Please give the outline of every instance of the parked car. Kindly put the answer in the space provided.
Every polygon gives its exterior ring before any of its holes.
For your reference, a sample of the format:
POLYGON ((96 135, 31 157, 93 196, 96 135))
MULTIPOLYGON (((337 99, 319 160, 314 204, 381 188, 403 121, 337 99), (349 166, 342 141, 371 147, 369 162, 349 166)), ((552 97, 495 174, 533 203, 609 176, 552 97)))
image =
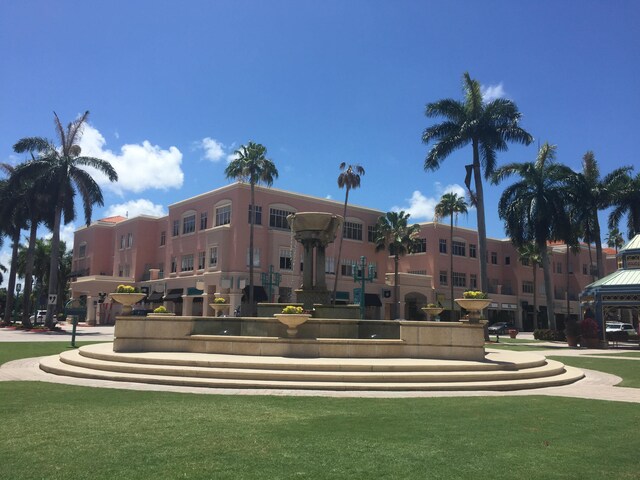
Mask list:
POLYGON ((513 324, 514 323, 506 322, 496 322, 488 327, 488 332, 491 334, 497 334, 501 335, 507 333, 509 329, 513 329, 515 328, 513 324))
POLYGON ((31 315, 29 319, 32 324, 44 323, 46 318, 46 315, 47 311, 45 310, 38 310, 34 313, 36 314, 31 315))
POLYGON ((612 322, 606 324, 606 333, 621 332, 627 332, 631 336, 637 335, 637 331, 635 329, 632 324, 626 323, 612 322))

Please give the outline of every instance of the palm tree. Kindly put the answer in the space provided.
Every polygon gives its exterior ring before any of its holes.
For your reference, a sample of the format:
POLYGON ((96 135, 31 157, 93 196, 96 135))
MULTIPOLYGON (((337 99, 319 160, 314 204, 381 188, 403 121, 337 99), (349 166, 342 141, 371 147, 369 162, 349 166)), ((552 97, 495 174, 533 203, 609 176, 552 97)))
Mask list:
POLYGON ((435 206, 435 212, 436 220, 438 220, 448 216, 450 217, 450 247, 449 251, 450 261, 450 288, 452 311, 455 309, 454 304, 453 266, 453 231, 454 215, 457 217, 459 213, 468 214, 467 204, 464 198, 459 196, 456 193, 450 192, 444 194, 441 198, 440 202, 435 206))
POLYGON ((427 105, 425 113, 427 117, 445 117, 445 122, 426 128, 422 136, 423 143, 436 142, 428 153, 424 163, 424 170, 436 170, 451 153, 469 144, 472 146, 472 164, 467 167, 466 185, 470 193, 471 205, 477 207, 477 217, 481 289, 485 292, 488 286, 486 258, 485 254, 487 250, 484 202, 481 166, 484 170, 484 176, 487 180, 496 168, 496 152, 508 150, 508 143, 513 142, 528 145, 533 141, 532 136, 518 125, 522 116, 514 102, 504 99, 497 99, 487 103, 483 101, 479 82, 472 79, 466 72, 463 77, 463 85, 465 100, 461 102, 453 99, 444 99, 427 105), (470 189, 471 172, 475 182, 475 193, 470 189))
POLYGON ((598 217, 598 211, 608 207, 612 197, 612 190, 628 173, 631 167, 623 167, 615 170, 601 179, 598 163, 592 151, 587 151, 583 157, 582 170, 571 177, 570 189, 572 200, 572 208, 575 220, 581 227, 584 239, 587 243, 591 253, 591 244, 595 241, 596 251, 597 277, 601 278, 604 274, 601 232, 598 217))
POLYGON ((505 230, 517 248, 534 240, 540 253, 544 277, 548 319, 550 328, 555 329, 555 316, 547 245, 548 241, 569 237, 567 230, 570 225, 569 215, 566 210, 567 200, 566 196, 567 184, 573 174, 572 170, 565 166, 554 162, 556 147, 545 142, 540 148, 535 162, 517 163, 510 163, 496 170, 491 181, 496 184, 512 175, 518 175, 521 179, 505 189, 499 201, 498 209, 499 217, 505 221, 505 230))
POLYGON ((611 204, 614 207, 609 216, 608 223, 608 228, 611 229, 618 227, 623 216, 627 215, 628 238, 632 239, 636 234, 640 233, 640 173, 634 177, 628 172, 612 186, 612 192, 611 204))
POLYGON ((624 238, 617 227, 610 229, 607 236, 605 239, 609 248, 615 248, 615 252, 617 256, 618 251, 624 244, 624 238))
MULTIPOLYGON (((81 137, 83 127, 88 118, 88 111, 74 121, 69 123, 65 129, 55 113, 54 118, 57 136, 60 143, 59 148, 43 137, 28 137, 20 139, 13 147, 16 153, 30 152, 33 159, 17 167, 14 173, 16 180, 30 179, 38 184, 40 188, 52 195, 54 208, 49 283, 49 295, 58 295, 58 271, 60 243, 60 232, 63 211, 65 224, 75 219, 74 198, 78 192, 82 200, 86 224, 90 225, 93 205, 103 206, 102 190, 88 172, 81 167, 91 167, 106 175, 110 181, 117 181, 117 173, 109 162, 93 157, 81 156, 81 147, 77 144, 81 137)), ((53 326, 54 305, 48 305, 45 325, 49 327, 53 326)))
MULTIPOLYGON (((348 165, 343 161, 338 167, 342 171, 338 177, 337 181, 339 188, 346 188, 344 207, 343 210, 343 218, 346 223, 346 218, 349 193, 351 189, 355 189, 359 187, 361 182, 361 178, 365 173, 364 168, 358 164, 348 165)), ((342 248, 344 235, 344 225, 340 236, 338 252, 336 263, 336 271, 332 296, 332 302, 335 303, 338 282, 342 248)), ((323 268, 322 266, 318 266, 318 268, 323 268)))
POLYGON ((531 241, 525 243, 517 248, 518 253, 521 263, 525 265, 529 265, 532 267, 533 281, 533 290, 534 330, 538 328, 538 314, 537 291, 537 268, 541 263, 541 256, 536 243, 531 241))
POLYGON ((225 174, 228 179, 232 178, 250 184, 250 224, 249 247, 249 301, 252 317, 254 314, 254 284, 253 280, 254 264, 254 244, 255 204, 255 185, 261 183, 270 187, 278 176, 278 172, 275 165, 271 160, 266 158, 267 149, 262 145, 250 141, 246 146, 242 145, 239 149, 235 151, 236 157, 225 169, 225 174))
POLYGON ((399 265, 399 257, 411 252, 416 246, 417 236, 420 230, 419 225, 415 224, 408 226, 408 220, 411 215, 402 211, 398 212, 388 212, 383 216, 379 217, 376 227, 375 234, 376 251, 387 249, 389 254, 394 257, 394 292, 395 318, 400 319, 399 296, 398 271, 399 265))

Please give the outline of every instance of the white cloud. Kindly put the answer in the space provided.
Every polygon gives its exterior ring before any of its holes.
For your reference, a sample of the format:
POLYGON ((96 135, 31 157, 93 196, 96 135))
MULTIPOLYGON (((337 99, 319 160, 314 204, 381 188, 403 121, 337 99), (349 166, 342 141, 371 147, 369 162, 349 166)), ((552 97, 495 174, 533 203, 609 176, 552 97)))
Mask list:
POLYGON ((139 199, 128 201, 124 203, 112 205, 107 208, 105 216, 107 217, 120 215, 121 216, 130 218, 144 214, 158 217, 165 216, 167 213, 162 205, 155 204, 147 199, 139 199))
POLYGON ((145 140, 140 144, 126 144, 121 147, 119 153, 115 153, 109 149, 105 149, 106 141, 103 135, 88 123, 84 129, 83 135, 79 145, 81 146, 83 155, 99 158, 110 162, 118 174, 119 182, 112 183, 102 174, 91 169, 91 173, 102 188, 111 190, 120 195, 128 191, 137 193, 150 189, 156 189, 167 190, 171 188, 179 188, 183 185, 184 174, 181 168, 183 154, 174 146, 164 149, 145 140))
MULTIPOLYGON (((60 231, 60 240, 64 241, 66 246, 66 251, 72 251, 74 244, 74 233, 78 227, 74 222, 61 226, 60 231)), ((47 232, 44 236, 45 239, 51 239, 53 235, 52 232, 47 231, 47 232)))
POLYGON ((239 158, 239 154, 234 151, 233 153, 227 155, 226 159, 226 163, 228 164, 239 158))
POLYGON ((490 102, 494 100, 499 98, 503 98, 507 96, 506 92, 504 90, 502 82, 501 81, 498 85, 494 85, 484 86, 481 87, 481 92, 484 102, 490 102))
POLYGON ((225 155, 225 146, 220 142, 210 137, 206 137, 197 143, 197 147, 204 150, 204 158, 211 161, 215 163, 223 159, 225 155))
POLYGON ((332 199, 332 195, 331 194, 327 194, 325 198, 328 199, 332 199))
POLYGON ((6 287, 8 283, 9 272, 11 261, 11 250, 6 247, 0 250, 0 265, 6 266, 7 271, 2 273, 3 281, 0 285, 2 287, 6 287))
POLYGON ((432 197, 427 197, 418 190, 414 191, 411 197, 405 200, 409 204, 405 206, 394 206, 389 209, 392 211, 398 211, 402 210, 411 215, 411 221, 415 222, 422 221, 433 221, 434 217, 435 206, 439 203, 441 196, 445 193, 451 192, 463 197, 465 196, 465 188, 456 184, 451 184, 444 187, 439 183, 435 183, 435 189, 438 196, 432 197))

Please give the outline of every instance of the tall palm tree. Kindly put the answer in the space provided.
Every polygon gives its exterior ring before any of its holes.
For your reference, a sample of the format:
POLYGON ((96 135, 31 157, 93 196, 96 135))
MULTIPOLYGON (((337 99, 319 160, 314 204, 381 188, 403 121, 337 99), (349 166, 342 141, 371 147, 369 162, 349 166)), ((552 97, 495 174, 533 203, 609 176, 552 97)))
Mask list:
POLYGON ((496 170, 492 179, 493 183, 498 183, 513 175, 519 176, 520 180, 505 189, 499 201, 498 209, 499 217, 505 221, 505 230, 517 248, 531 241, 535 242, 540 253, 544 277, 548 319, 550 328, 555 329, 555 317, 547 243, 549 241, 568 237, 567 229, 571 223, 566 209, 567 201, 567 184, 573 173, 571 169, 555 162, 556 146, 545 143, 540 147, 536 162, 510 163, 496 170))
MULTIPOLYGON (((347 165, 344 161, 339 165, 339 169, 342 171, 338 177, 337 181, 339 188, 346 188, 343 212, 343 218, 346 223, 347 208, 349 195, 350 190, 358 188, 361 182, 361 176, 364 176, 365 172, 364 168, 360 164, 347 165)), ((332 296, 332 302, 335 303, 339 274, 341 256, 344 234, 344 223, 340 237, 337 257, 335 265, 336 271, 332 296)), ((318 266, 318 268, 323 268, 322 266, 318 266)))
POLYGON ((250 220, 249 251, 249 301, 252 317, 255 313, 254 302, 254 284, 253 280, 254 266, 254 228, 256 212, 255 203, 255 185, 258 184, 272 185, 274 180, 278 177, 278 172, 276 166, 270 159, 266 158, 267 149, 262 145, 250 141, 246 146, 242 145, 239 149, 235 151, 236 157, 225 169, 225 174, 228 179, 232 178, 250 184, 250 207, 251 211, 250 220))
POLYGON ((408 225, 408 220, 411 215, 401 211, 399 212, 388 212, 383 216, 379 217, 376 227, 375 242, 377 251, 386 249, 390 255, 394 257, 394 318, 400 319, 399 296, 398 271, 399 265, 399 257, 412 252, 417 245, 417 237, 421 228, 416 224, 408 225))
POLYGON ((450 192, 444 194, 441 198, 440 202, 435 206, 435 216, 437 220, 450 216, 450 247, 449 251, 450 261, 450 290, 452 310, 455 310, 454 303, 453 267, 453 233, 454 215, 457 217, 459 213, 468 214, 467 204, 464 197, 459 197, 456 193, 450 192))
POLYGON ((610 229, 606 238, 607 246, 610 248, 615 248, 615 252, 617 256, 618 251, 624 244, 624 238, 617 227, 610 229))
MULTIPOLYGON (((54 121, 59 143, 58 147, 44 137, 26 137, 19 140, 13 147, 16 153, 30 152, 33 159, 17 167, 14 173, 16 180, 30 179, 38 184, 40 188, 52 195, 54 208, 49 283, 49 295, 58 295, 58 276, 60 241, 60 231, 63 213, 65 224, 75 219, 74 198, 78 192, 82 200, 86 224, 90 225, 93 205, 104 205, 102 191, 97 183, 83 167, 91 167, 102 173, 111 181, 117 181, 117 173, 110 163, 100 159, 81 155, 81 149, 78 143, 82 135, 83 127, 88 118, 89 111, 64 127, 54 111, 54 121)), ((45 325, 49 327, 53 326, 54 305, 48 305, 45 325)))
POLYGON ((604 270, 602 254, 602 243, 600 226, 598 218, 598 211, 608 207, 613 195, 613 189, 628 173, 631 167, 623 167, 616 169, 601 179, 598 163, 592 151, 587 151, 583 157, 582 164, 582 171, 572 176, 570 187, 573 214, 577 223, 581 226, 583 233, 582 237, 588 245, 591 253, 591 244, 595 241, 596 251, 597 277, 601 278, 604 274, 604 270))
POLYGON ((611 205, 614 207, 609 216, 608 223, 608 228, 611 229, 618 227, 623 216, 627 215, 628 238, 632 239, 636 234, 640 233, 640 173, 633 177, 629 172, 612 185, 612 192, 611 205))
POLYGON ((451 99, 444 99, 427 105, 425 113, 427 117, 444 117, 445 121, 425 129, 422 136, 423 143, 436 142, 427 155, 424 164, 424 170, 436 170, 451 153, 469 144, 472 146, 472 164, 467 167, 466 185, 470 193, 471 205, 477 207, 477 218, 481 289, 485 292, 488 286, 486 255, 487 249, 484 200, 481 167, 484 169, 484 176, 487 180, 496 168, 496 152, 508 150, 508 143, 518 143, 528 145, 533 141, 532 135, 519 126, 521 114, 513 101, 504 99, 497 99, 487 103, 483 101, 479 82, 472 79, 467 72, 463 77, 464 102, 451 99), (475 193, 470 190, 471 173, 475 183, 475 193))
POLYGON ((532 267, 533 283, 533 290, 534 330, 539 328, 538 325, 538 313, 537 290, 537 269, 541 264, 541 256, 536 243, 532 241, 529 241, 517 248, 518 253, 521 263, 532 267))

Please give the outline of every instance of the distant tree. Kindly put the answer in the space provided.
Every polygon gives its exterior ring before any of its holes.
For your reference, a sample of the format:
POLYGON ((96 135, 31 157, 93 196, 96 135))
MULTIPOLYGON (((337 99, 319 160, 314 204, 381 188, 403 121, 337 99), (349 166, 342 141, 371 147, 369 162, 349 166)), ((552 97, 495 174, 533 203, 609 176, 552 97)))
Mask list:
MULTIPOLYGON (((445 121, 425 129, 422 136, 423 143, 436 142, 428 153, 424 163, 424 170, 435 170, 439 168, 442 161, 455 151, 470 144, 472 148, 472 164, 467 167, 467 187, 470 193, 471 205, 477 208, 478 241, 480 252, 487 252, 484 200, 481 167, 484 171, 484 178, 489 179, 496 167, 496 155, 498 151, 507 151, 509 143, 518 143, 528 145, 533 141, 532 135, 519 126, 521 115, 515 103, 506 99, 497 99, 487 103, 483 101, 479 82, 472 79, 466 72, 463 77, 464 101, 459 101, 452 99, 444 99, 427 105, 425 113, 427 117, 444 117, 445 121), (475 184, 475 192, 471 192, 470 181, 472 172, 475 184)), ((488 282, 486 259, 485 254, 479 254, 481 289, 487 292, 488 282)))
POLYGON ((450 290, 452 311, 455 310, 453 276, 453 234, 454 214, 457 218, 458 214, 468 214, 467 204, 464 197, 459 197, 456 193, 450 192, 444 194, 441 198, 440 202, 435 206, 435 215, 437 220, 447 217, 450 217, 450 246, 449 250, 450 262, 450 290))
POLYGON ((376 251, 387 249, 390 256, 394 256, 394 318, 400 319, 399 296, 399 270, 399 257, 411 252, 417 247, 417 237, 421 228, 417 224, 409 225, 408 220, 410 216, 403 211, 397 212, 388 212, 379 218, 376 225, 375 236, 376 251))
POLYGON ((610 230, 619 226, 621 220, 626 214, 627 218, 628 239, 631 240, 636 234, 640 233, 640 173, 633 177, 629 172, 612 185, 612 192, 611 205, 614 207, 609 216, 608 223, 608 227, 610 230))
POLYGON ((258 184, 272 185, 274 180, 278 177, 278 172, 275 165, 271 160, 266 158, 267 149, 262 145, 250 141, 246 146, 242 145, 239 149, 235 151, 236 159, 229 163, 225 170, 225 174, 228 179, 233 179, 250 183, 250 207, 251 211, 250 218, 249 251, 249 302, 252 316, 255 315, 254 298, 254 282, 253 278, 254 270, 254 228, 256 212, 255 205, 255 185, 258 184))
MULTIPOLYGON (((80 196, 84 210, 86 224, 90 225, 93 205, 103 206, 103 197, 101 188, 84 167, 91 167, 104 174, 111 181, 117 181, 117 173, 108 161, 81 155, 81 149, 78 143, 81 137, 83 128, 88 118, 88 111, 64 128, 54 111, 54 119, 59 146, 42 137, 26 137, 19 140, 13 147, 16 153, 30 152, 32 156, 31 160, 17 167, 13 175, 17 182, 31 181, 52 195, 54 208, 49 283, 49 294, 58 294, 57 274, 59 266, 60 234, 63 212, 65 224, 75 220, 74 201, 77 192, 80 196)), ((45 325, 52 328, 55 305, 48 305, 45 325)))
MULTIPOLYGON (((365 172, 364 168, 360 164, 347 165, 344 161, 339 165, 339 169, 342 171, 338 177, 337 181, 339 188, 346 188, 343 212, 343 218, 346 223, 347 209, 349 194, 350 190, 358 188, 361 182, 361 176, 364 176, 365 172)), ((335 266, 336 270, 332 298, 332 302, 335 303, 340 267, 342 249, 344 234, 344 223, 342 229, 340 236, 338 252, 335 266)))
POLYGON ((529 241, 517 248, 518 253, 521 263, 532 267, 533 281, 533 307, 534 313, 533 317, 534 321, 534 330, 539 328, 538 323, 538 313, 537 290, 537 269, 541 264, 541 256, 536 243, 532 241, 529 241))
POLYGON ((618 251, 624 244, 624 238, 617 227, 610 229, 606 238, 607 244, 609 248, 614 248, 617 256, 618 251))
POLYGON ((566 208, 567 202, 567 184, 573 174, 571 169, 555 162, 556 146, 546 143, 540 147, 536 162, 510 163, 496 170, 492 179, 493 183, 498 183, 513 175, 519 176, 520 180, 505 189, 499 201, 498 214, 505 222, 505 231, 517 248, 534 240, 540 253, 544 276, 548 319, 550 328, 556 329, 555 314, 551 281, 549 256, 547 250, 548 241, 568 237, 567 230, 571 224, 566 208))

